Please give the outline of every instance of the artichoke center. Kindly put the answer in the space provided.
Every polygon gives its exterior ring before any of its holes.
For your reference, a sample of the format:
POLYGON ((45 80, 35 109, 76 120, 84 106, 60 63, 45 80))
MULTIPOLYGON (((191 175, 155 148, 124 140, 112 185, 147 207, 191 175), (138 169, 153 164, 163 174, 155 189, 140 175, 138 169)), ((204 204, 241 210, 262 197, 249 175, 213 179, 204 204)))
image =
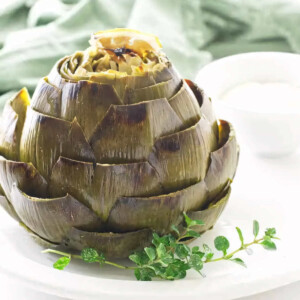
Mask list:
POLYGON ((138 31, 126 29, 117 29, 112 31, 104 31, 93 34, 90 40, 90 47, 83 51, 78 51, 71 56, 66 58, 59 67, 59 71, 65 79, 74 81, 83 80, 88 80, 97 81, 96 78, 103 77, 121 78, 129 75, 138 76, 142 76, 154 71, 163 69, 169 62, 166 56, 161 50, 161 44, 157 37, 149 34, 142 33, 138 31))

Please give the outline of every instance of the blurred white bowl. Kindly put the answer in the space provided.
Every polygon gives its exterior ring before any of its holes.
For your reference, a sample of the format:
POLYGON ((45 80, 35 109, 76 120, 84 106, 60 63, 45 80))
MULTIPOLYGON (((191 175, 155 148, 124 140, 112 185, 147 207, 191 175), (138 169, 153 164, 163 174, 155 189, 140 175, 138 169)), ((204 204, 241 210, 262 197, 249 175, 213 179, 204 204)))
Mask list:
MULTIPOLYGON (((256 111, 235 106, 220 99, 222 95, 229 90, 241 84, 249 82, 268 83, 276 82, 285 83, 300 87, 300 55, 294 54, 275 52, 255 52, 230 56, 213 62, 200 70, 196 78, 196 83, 213 99, 213 103, 218 117, 226 119, 233 123, 237 131, 238 137, 243 147, 248 146, 257 154, 270 157, 274 157, 288 154, 294 152, 300 144, 300 111, 298 111, 266 112, 259 111, 259 106, 256 111)), ((284 106, 285 99, 282 99, 282 105, 284 106)))

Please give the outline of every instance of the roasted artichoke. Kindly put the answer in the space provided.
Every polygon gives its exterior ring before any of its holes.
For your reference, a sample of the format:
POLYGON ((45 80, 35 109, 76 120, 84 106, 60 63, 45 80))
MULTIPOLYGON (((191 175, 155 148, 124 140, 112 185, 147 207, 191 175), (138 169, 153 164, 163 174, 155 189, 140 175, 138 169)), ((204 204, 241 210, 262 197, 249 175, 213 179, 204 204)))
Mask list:
POLYGON ((88 247, 96 248, 109 257, 123 257, 149 244, 153 231, 162 234, 171 232, 171 224, 181 226, 184 211, 193 218, 202 219, 206 225, 195 228, 200 232, 206 231, 213 226, 226 205, 230 192, 230 186, 237 167, 239 151, 232 125, 224 121, 217 121, 212 110, 211 100, 191 80, 182 80, 167 57, 161 50, 161 44, 155 36, 127 29, 118 29, 92 34, 89 48, 62 59, 55 65, 49 75, 40 81, 31 100, 25 88, 7 102, 2 116, 0 138, 0 202, 4 209, 40 240, 78 250, 88 247))

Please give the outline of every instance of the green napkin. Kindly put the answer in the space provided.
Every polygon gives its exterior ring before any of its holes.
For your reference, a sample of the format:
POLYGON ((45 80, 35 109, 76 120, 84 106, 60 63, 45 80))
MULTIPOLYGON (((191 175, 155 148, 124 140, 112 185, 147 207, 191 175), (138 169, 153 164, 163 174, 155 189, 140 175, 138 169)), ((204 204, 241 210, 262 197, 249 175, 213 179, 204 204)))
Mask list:
MULTIPOLYGON (((53 65, 58 59, 79 49, 87 48, 90 34, 96 31, 118 27, 128 27, 152 33, 158 35, 167 54, 184 77, 193 78, 199 68, 216 58, 241 52, 258 51, 277 51, 300 52, 300 3, 296 1, 268 0, 250 0, 246 1, 228 0, 88 0, 40 0, 36 1, 16 0, 11 0, 0 3, 0 85, 0 95, 26 86, 32 93, 40 77, 47 75, 53 65)), ((11 93, 0 97, 0 103, 4 101, 11 93)))

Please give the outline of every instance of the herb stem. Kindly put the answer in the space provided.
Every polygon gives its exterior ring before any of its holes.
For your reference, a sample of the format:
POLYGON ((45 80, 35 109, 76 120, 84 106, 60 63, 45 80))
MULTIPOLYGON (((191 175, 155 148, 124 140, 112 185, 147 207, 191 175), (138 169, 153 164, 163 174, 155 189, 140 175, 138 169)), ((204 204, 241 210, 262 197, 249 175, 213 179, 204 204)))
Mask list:
MULTIPOLYGON (((44 253, 50 253, 59 255, 64 256, 69 258, 73 258, 83 260, 81 256, 79 255, 72 254, 65 252, 60 251, 52 249, 47 249, 41 252, 44 253)), ((130 267, 121 265, 113 262, 107 261, 106 260, 102 263, 113 266, 120 269, 129 269, 133 270, 136 268, 134 267, 130 267)))
POLYGON ((64 256, 71 258, 81 259, 81 256, 79 255, 72 254, 65 252, 60 251, 52 249, 47 249, 41 252, 44 253, 51 253, 59 255, 64 256))
POLYGON ((104 261, 105 264, 113 266, 120 269, 126 269, 135 270, 136 268, 137 267, 133 267, 125 266, 115 263, 108 261, 104 261))
POLYGON ((225 256, 219 258, 208 260, 205 261, 205 263, 221 261, 222 260, 226 260, 230 258, 237 253, 244 250, 249 247, 255 244, 259 244, 260 242, 264 240, 264 238, 260 238, 262 239, 255 239, 254 241, 243 245, 243 247, 241 247, 234 251, 230 253, 225 256))

